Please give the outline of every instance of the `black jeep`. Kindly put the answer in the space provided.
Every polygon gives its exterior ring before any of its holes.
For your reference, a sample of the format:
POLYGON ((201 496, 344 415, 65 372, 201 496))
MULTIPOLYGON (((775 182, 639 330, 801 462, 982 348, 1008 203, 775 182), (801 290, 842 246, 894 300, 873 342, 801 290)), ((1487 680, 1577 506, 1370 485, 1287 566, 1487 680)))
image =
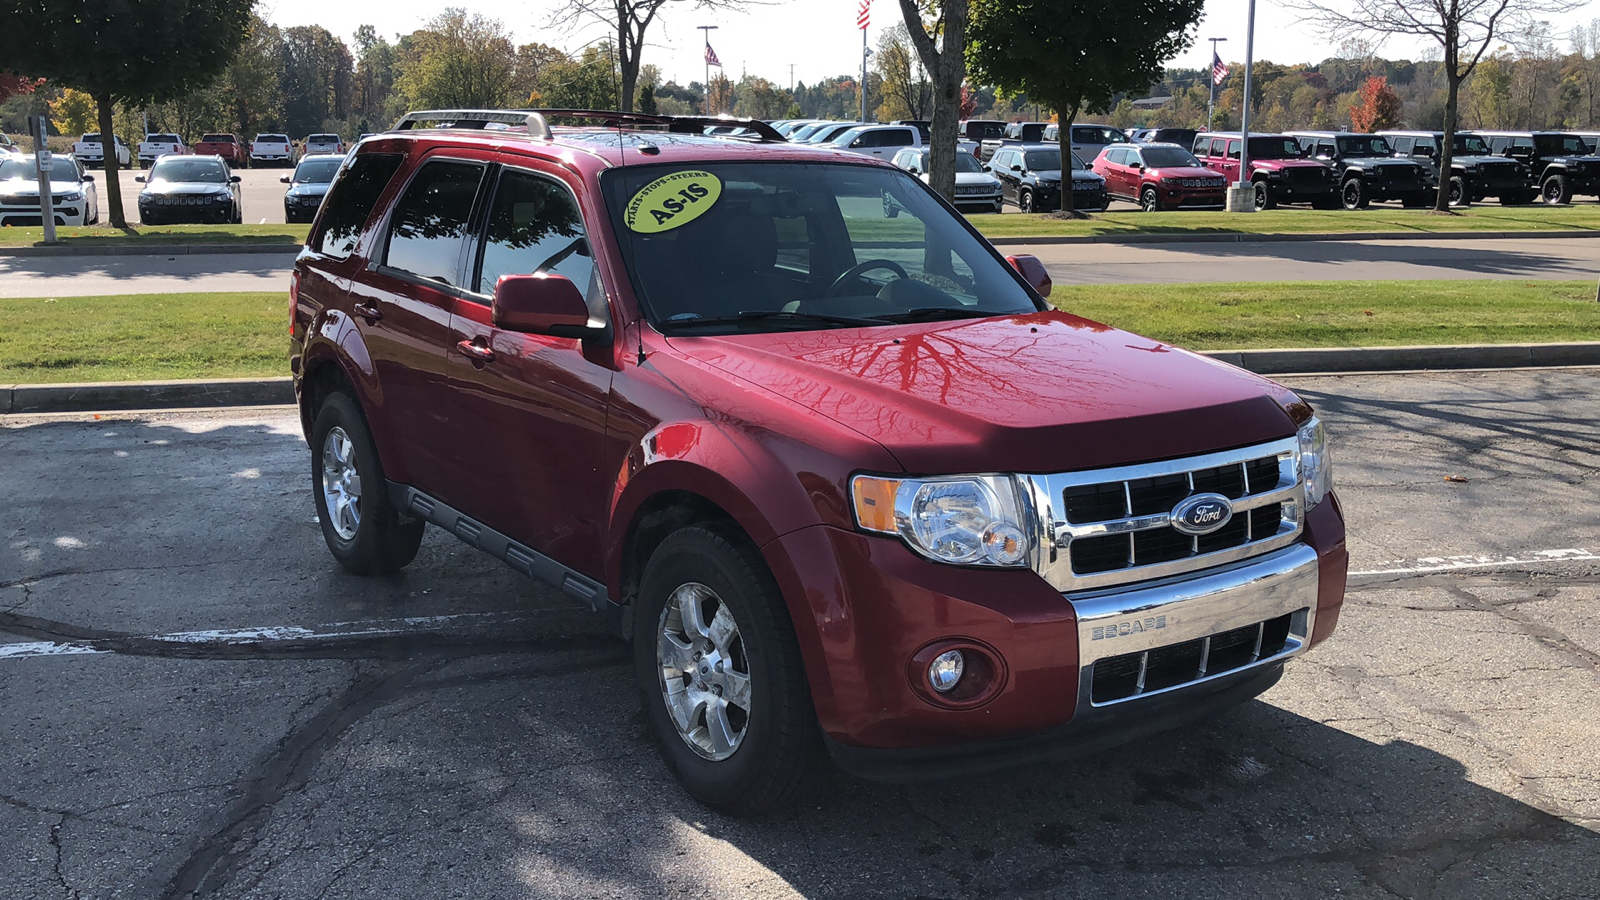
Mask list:
POLYGON ((1412 162, 1393 159, 1393 150, 1386 139, 1378 135, 1335 132, 1287 132, 1296 139, 1309 157, 1320 160, 1332 166, 1339 177, 1341 203, 1346 210, 1364 209, 1373 201, 1399 200, 1407 208, 1424 207, 1432 203, 1435 195, 1423 168, 1412 162))
POLYGON ((1520 162, 1495 155, 1480 134, 1456 132, 1452 145, 1451 175, 1441 183, 1439 171, 1443 133, 1436 131, 1384 131, 1378 133, 1388 139, 1397 158, 1408 159, 1424 167, 1433 188, 1447 187, 1449 207, 1463 207, 1495 196, 1503 206, 1530 203, 1538 194, 1530 169, 1520 162))
POLYGON ((1512 158, 1530 167, 1533 182, 1545 203, 1565 204, 1570 202, 1574 194, 1593 195, 1600 199, 1600 157, 1594 156, 1594 149, 1581 135, 1560 132, 1475 131, 1487 144, 1494 155, 1512 158))

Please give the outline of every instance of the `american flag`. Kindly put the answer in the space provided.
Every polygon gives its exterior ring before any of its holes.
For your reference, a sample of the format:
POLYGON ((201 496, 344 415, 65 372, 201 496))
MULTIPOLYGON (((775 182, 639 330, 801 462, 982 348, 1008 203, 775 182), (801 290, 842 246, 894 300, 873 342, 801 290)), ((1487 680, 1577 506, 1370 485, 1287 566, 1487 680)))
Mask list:
POLYGON ((712 66, 721 67, 720 61, 709 43, 705 45, 705 64, 712 66))
POLYGON ((1228 67, 1222 62, 1219 55, 1214 50, 1214 58, 1212 67, 1213 79, 1213 84, 1220 85, 1228 75, 1229 71, 1228 67))
POLYGON ((861 0, 858 13, 858 28, 865 31, 869 25, 871 0, 861 0))

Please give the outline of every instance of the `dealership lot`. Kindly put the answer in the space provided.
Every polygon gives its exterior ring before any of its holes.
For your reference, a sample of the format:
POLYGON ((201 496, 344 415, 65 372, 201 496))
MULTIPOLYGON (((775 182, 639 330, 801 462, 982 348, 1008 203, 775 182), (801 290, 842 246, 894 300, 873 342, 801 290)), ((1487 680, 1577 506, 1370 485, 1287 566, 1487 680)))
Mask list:
MULTIPOLYGON (((281 224, 285 222, 283 196, 289 186, 280 182, 280 178, 293 172, 293 168, 234 168, 233 173, 241 178, 241 207, 244 223, 281 224)), ((137 221, 138 211, 137 196, 144 186, 134 180, 136 176, 147 174, 138 170, 120 171, 118 181, 126 215, 130 223, 137 221)), ((97 181, 104 182, 105 173, 95 172, 97 181)), ((106 203, 102 199, 102 216, 105 216, 106 203)))
POLYGON ((291 410, 41 417, 0 423, 0 487, 10 499, 0 536, 0 724, 9 751, 0 762, 0 897, 626 896, 991 897, 1275 896, 1591 897, 1600 877, 1600 624, 1600 522, 1592 486, 1600 468, 1600 371, 1570 370, 1293 379, 1331 425, 1355 571, 1339 632, 1262 698, 1193 731, 1079 760, 963 783, 896 788, 824 772, 803 806, 772 821, 728 821, 686 800, 649 747, 621 645, 567 601, 435 530, 403 576, 370 581, 342 575, 322 547, 307 488, 308 455, 291 410))

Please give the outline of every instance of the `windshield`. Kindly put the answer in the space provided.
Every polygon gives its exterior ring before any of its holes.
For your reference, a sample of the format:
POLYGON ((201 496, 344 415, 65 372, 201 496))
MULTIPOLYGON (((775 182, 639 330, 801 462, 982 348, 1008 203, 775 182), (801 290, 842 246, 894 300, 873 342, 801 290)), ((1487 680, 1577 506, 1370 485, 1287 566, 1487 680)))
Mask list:
POLYGON ((955 155, 955 166, 957 173, 981 173, 983 170, 982 165, 969 153, 958 151, 955 155))
POLYGON ((1032 171, 1058 171, 1061 167, 1061 158, 1059 150, 1029 150, 1024 155, 1025 169, 1032 171))
MULTIPOLYGON (((13 157, 0 162, 0 181, 18 179, 37 183, 36 162, 31 156, 13 157)), ((72 163, 57 159, 49 174, 51 182, 75 183, 79 180, 76 168, 72 163)))
POLYGON ((1453 150, 1454 154, 1460 154, 1480 156, 1490 156, 1492 152, 1485 141, 1477 135, 1467 135, 1458 134, 1454 137, 1453 150))
POLYGON ((321 184, 330 183, 344 160, 340 159, 321 159, 302 161, 296 169, 292 179, 293 183, 314 183, 321 184))
POLYGON ((690 170, 679 166, 636 166, 607 170, 601 183, 626 258, 652 323, 665 333, 704 334, 875 325, 918 319, 1035 312, 1037 307, 1012 271, 914 178, 903 171, 862 165, 775 163, 708 164, 690 170))
POLYGON ((225 169, 222 164, 214 159, 201 159, 166 156, 156 161, 149 177, 149 181, 194 182, 224 184, 228 181, 225 169))
POLYGON ((1303 156, 1300 145, 1294 138, 1251 138, 1249 142, 1249 154, 1251 158, 1260 160, 1271 159, 1295 159, 1303 156))
POLYGON ((1388 157, 1392 155, 1392 151, 1385 138, 1377 136, 1341 137, 1337 137, 1337 145, 1341 156, 1348 158, 1359 158, 1388 157))
POLYGON ((997 121, 968 121, 965 126, 965 136, 968 140, 979 141, 998 138, 1002 137, 1005 127, 1004 123, 997 121))
POLYGON ((1540 155, 1585 154, 1590 153, 1590 147, 1583 139, 1575 135, 1535 135, 1534 139, 1536 148, 1540 155))
POLYGON ((826 143, 834 140, 844 133, 859 126, 853 124, 845 123, 825 127, 817 131, 808 139, 808 143, 826 143))
POLYGON ((1152 147, 1143 148, 1142 153, 1146 166, 1157 168, 1190 167, 1197 167, 1201 165, 1192 154, 1177 147, 1152 147))

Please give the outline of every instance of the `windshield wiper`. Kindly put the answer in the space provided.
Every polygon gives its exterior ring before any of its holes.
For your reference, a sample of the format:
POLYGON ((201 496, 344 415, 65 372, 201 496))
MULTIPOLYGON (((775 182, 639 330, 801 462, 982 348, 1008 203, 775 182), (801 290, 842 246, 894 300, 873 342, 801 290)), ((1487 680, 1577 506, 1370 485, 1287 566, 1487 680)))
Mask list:
POLYGON ((892 320, 898 322, 905 322, 923 320, 987 318, 1009 314, 1004 312, 953 307, 918 307, 893 315, 892 320))
POLYGON ((735 314, 712 316, 704 316, 694 313, 681 313, 667 318, 661 324, 675 327, 732 324, 768 320, 811 321, 848 326, 874 326, 891 324, 890 319, 859 317, 777 310, 747 310, 735 314))

